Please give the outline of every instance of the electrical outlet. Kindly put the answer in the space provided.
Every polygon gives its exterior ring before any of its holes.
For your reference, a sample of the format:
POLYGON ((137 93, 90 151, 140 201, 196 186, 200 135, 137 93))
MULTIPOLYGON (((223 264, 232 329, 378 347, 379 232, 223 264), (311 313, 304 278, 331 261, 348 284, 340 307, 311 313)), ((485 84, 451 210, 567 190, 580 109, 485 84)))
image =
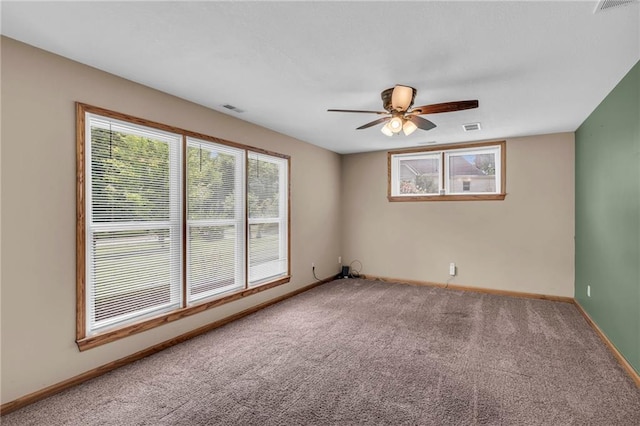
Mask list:
POLYGON ((312 268, 315 268, 315 264, 313 261, 311 264, 312 268))
POLYGON ((590 297, 591 297, 591 294, 590 285, 587 285, 587 296, 590 297))
POLYGON ((338 256, 338 263, 341 264, 342 263, 342 259, 341 256, 338 256))
POLYGON ((449 275, 451 276, 455 276, 456 274, 456 268, 455 263, 451 262, 449 266, 449 275))

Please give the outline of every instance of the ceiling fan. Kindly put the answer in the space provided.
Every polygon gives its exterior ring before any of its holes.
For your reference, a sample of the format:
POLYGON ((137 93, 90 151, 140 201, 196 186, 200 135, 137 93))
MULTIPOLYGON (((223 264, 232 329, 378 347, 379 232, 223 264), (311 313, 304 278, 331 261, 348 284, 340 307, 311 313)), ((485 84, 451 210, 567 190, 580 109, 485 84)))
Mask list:
POLYGON ((364 129, 386 122, 380 131, 388 136, 392 136, 403 131, 405 135, 409 135, 419 128, 423 130, 429 130, 437 127, 433 122, 418 116, 421 115, 459 111, 478 107, 478 100, 473 100, 457 101, 435 104, 421 106, 410 109, 413 104, 417 90, 413 87, 397 85, 391 88, 382 91, 381 96, 383 103, 383 107, 386 111, 351 110, 337 109, 329 109, 326 111, 333 112, 367 113, 383 115, 386 116, 358 127, 357 130, 364 129))

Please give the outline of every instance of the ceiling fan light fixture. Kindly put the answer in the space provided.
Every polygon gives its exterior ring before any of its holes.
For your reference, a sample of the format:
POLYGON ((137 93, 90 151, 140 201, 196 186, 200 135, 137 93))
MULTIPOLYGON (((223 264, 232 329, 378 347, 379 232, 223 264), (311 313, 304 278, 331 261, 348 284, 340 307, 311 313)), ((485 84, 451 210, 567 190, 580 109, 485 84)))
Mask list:
POLYGON ((407 119, 404 123, 402 128, 405 135, 407 136, 411 134, 418 128, 412 121, 408 120, 407 119))
POLYGON ((394 133, 399 133, 403 128, 403 119, 398 116, 394 116, 388 123, 389 129, 394 133))
POLYGON ((381 128, 381 132, 387 136, 393 136, 394 133, 392 131, 389 127, 389 123, 387 123, 381 128))

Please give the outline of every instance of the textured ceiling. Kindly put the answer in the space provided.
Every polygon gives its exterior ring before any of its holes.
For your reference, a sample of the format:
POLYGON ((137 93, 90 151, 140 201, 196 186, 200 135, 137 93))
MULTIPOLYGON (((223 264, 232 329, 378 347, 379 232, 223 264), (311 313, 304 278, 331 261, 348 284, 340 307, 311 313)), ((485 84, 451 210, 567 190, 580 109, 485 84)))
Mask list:
POLYGON ((446 143, 501 138, 575 130, 640 58, 640 6, 636 3, 595 13, 597 1, 389 2, 18 2, 2 1, 2 32, 7 36, 245 120, 340 153, 360 152, 414 146, 427 142, 446 143), (439 127, 390 138, 381 133, 378 126, 363 130, 354 130, 377 115, 328 113, 327 108, 381 110, 380 91, 396 84, 417 87, 416 105, 478 98, 479 109, 425 116, 439 127), (462 123, 480 122, 483 130, 464 133, 462 123), (245 111, 239 114, 221 107, 229 103, 245 111))

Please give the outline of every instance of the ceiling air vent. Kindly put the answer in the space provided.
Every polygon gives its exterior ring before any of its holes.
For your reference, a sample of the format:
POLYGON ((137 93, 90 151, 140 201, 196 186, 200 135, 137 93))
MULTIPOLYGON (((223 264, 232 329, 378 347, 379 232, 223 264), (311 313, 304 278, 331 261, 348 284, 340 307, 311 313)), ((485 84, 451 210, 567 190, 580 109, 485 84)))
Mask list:
POLYGON ((243 110, 238 108, 232 105, 228 104, 225 104, 221 106, 227 109, 231 110, 237 113, 242 113, 245 111, 243 110))
POLYGON ((480 130, 481 130, 481 127, 479 122, 475 123, 463 124, 462 126, 465 132, 480 130))
POLYGON ((608 10, 635 3, 638 3, 638 0, 599 0, 595 9, 594 13, 602 12, 603 11, 608 10))

